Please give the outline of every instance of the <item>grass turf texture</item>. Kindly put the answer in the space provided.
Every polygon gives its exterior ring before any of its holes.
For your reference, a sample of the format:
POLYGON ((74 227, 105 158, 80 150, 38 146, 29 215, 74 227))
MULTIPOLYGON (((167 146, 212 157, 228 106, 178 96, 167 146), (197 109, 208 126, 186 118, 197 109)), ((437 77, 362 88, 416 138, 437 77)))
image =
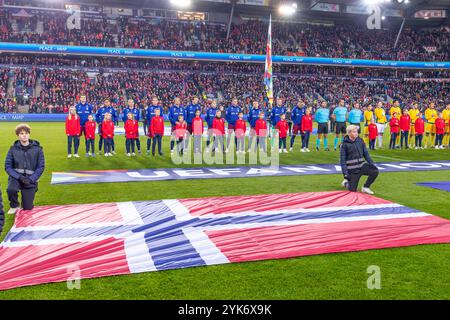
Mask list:
MULTIPOLYGON (((449 273, 450 257, 450 244, 441 244, 323 255, 192 268, 81 280, 81 290, 68 290, 66 282, 19 288, 0 292, 0 299, 450 299, 449 273), (381 290, 369 290, 366 285, 369 275, 366 271, 371 264, 381 267, 381 290)), ((84 157, 84 142, 82 138, 80 149, 81 159, 66 159, 66 139, 62 123, 31 123, 33 139, 39 140, 44 148, 46 159, 46 170, 40 182, 35 205, 107 202, 234 195, 341 190, 342 175, 329 175, 166 181, 78 185, 50 185, 52 171, 140 168, 164 168, 173 167, 170 158, 168 137, 164 138, 164 157, 142 155, 132 159, 125 156, 124 136, 116 136, 116 156, 108 158, 99 155, 93 159, 84 157)), ((418 182, 450 180, 450 170, 445 171, 381 173, 373 187, 376 196, 439 216, 450 219, 450 198, 447 192, 414 185, 418 182)), ((385 150, 388 139, 385 132, 385 149, 370 152, 375 161, 430 161, 450 159, 450 150, 385 150)), ((299 153, 301 139, 297 139, 294 152, 280 155, 280 164, 338 163, 339 153, 334 151, 299 153)), ((17 123, 2 123, 0 127, 0 158, 3 162, 8 148, 16 138, 13 130, 17 123)), ((7 177, 5 173, 0 176, 5 210, 9 209, 6 194, 7 177)), ((2 240, 13 223, 13 216, 7 214, 2 240)), ((315 146, 315 135, 310 144, 311 151, 315 146)), ((145 150, 145 138, 141 136, 141 144, 145 150)), ((335 135, 330 135, 330 143, 335 135)))

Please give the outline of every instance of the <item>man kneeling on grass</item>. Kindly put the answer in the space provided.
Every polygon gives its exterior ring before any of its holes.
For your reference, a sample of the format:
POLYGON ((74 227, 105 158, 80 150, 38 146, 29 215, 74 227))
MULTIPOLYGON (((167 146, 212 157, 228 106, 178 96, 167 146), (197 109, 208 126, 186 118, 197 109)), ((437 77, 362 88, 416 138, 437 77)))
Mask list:
POLYGON ((22 200, 22 208, 26 210, 31 210, 34 206, 34 200, 38 187, 38 180, 41 176, 45 167, 45 162, 43 150, 38 141, 30 139, 31 128, 26 124, 20 124, 16 127, 15 132, 18 138, 10 148, 7 154, 5 162, 5 170, 8 175, 8 184, 7 191, 10 207, 9 214, 15 214, 19 207, 18 194, 21 190, 22 200))
POLYGON ((370 156, 367 148, 363 140, 358 135, 358 127, 354 125, 349 125, 346 130, 347 134, 342 143, 340 153, 340 162, 344 179, 341 185, 348 189, 351 191, 357 191, 359 181, 362 175, 366 175, 369 177, 361 190, 363 193, 374 194, 370 189, 370 185, 374 182, 377 177, 379 172, 370 156))

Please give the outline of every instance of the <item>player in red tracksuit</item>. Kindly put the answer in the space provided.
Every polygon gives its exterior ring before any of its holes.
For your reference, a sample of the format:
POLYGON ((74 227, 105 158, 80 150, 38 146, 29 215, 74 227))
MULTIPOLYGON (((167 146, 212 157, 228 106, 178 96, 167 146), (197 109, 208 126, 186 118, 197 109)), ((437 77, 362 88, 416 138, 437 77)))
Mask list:
POLYGON ((307 108, 305 112, 305 114, 302 118, 301 127, 302 145, 301 152, 310 152, 309 147, 309 141, 313 128, 313 119, 311 115, 311 109, 307 108))
POLYGON ((112 117, 111 113, 105 113, 104 119, 102 123, 102 136, 104 140, 105 144, 105 152, 104 156, 112 156, 111 152, 114 136, 114 123, 111 118, 113 118, 112 117))
POLYGON ((396 147, 396 139, 398 135, 399 131, 399 125, 400 125, 398 117, 397 119, 397 114, 398 113, 394 112, 390 120, 390 129, 391 137, 389 147, 391 149, 395 149, 396 147))
POLYGON ((267 152, 266 148, 266 144, 267 128, 267 123, 265 119, 264 120, 265 115, 264 112, 260 112, 258 120, 256 120, 255 125, 255 130, 257 138, 257 142, 255 146, 255 152, 258 145, 260 146, 260 151, 267 152))
POLYGON ((246 123, 244 119, 243 121, 243 113, 239 111, 238 115, 238 119, 235 124, 236 144, 237 148, 236 153, 239 154, 244 154, 245 152, 245 141, 246 127, 246 123))
POLYGON ((375 150, 375 147, 376 139, 378 135, 378 129, 375 123, 371 121, 368 127, 369 137, 369 149, 371 150, 375 150))
POLYGON ((138 138, 139 122, 138 121, 134 119, 134 115, 131 111, 127 115, 127 120, 124 125, 126 142, 125 141, 127 156, 135 156, 135 145, 136 141, 138 138))
POLYGON ((415 130, 415 149, 423 149, 422 144, 424 129, 425 121, 424 121, 422 112, 420 112, 419 115, 414 124, 415 130))
POLYGON ((289 129, 289 125, 286 120, 285 118, 285 114, 281 114, 280 116, 280 120, 278 122, 275 126, 276 127, 274 128, 278 130, 279 140, 279 150, 280 154, 282 152, 286 153, 288 152, 286 148, 286 139, 289 129))
POLYGON ((194 153, 201 153, 202 147, 202 137, 204 129, 203 119, 201 118, 200 114, 200 110, 196 110, 195 115, 195 116, 192 121, 192 132, 194 136, 194 153))
POLYGON ((220 110, 218 110, 214 119, 213 122, 212 126, 214 137, 213 152, 217 152, 222 149, 222 152, 225 152, 224 144, 225 126, 225 120, 226 119, 222 118, 222 114, 220 110), (221 145, 221 147, 219 150, 219 145, 221 145))
POLYGON ((177 150, 179 154, 183 155, 184 150, 185 148, 184 143, 185 145, 185 140, 188 133, 187 130, 187 124, 185 120, 183 115, 179 115, 175 126, 175 130, 177 142, 177 150))
POLYGON ((403 140, 405 143, 405 149, 409 149, 409 140, 408 142, 411 122, 411 119, 407 109, 406 108, 403 110, 403 114, 400 118, 400 122, 399 124, 401 132, 401 148, 403 148, 403 140))
POLYGON ((69 109, 69 113, 66 119, 65 128, 68 139, 68 158, 72 157, 72 142, 74 145, 74 154, 73 156, 79 158, 78 152, 81 130, 80 121, 80 117, 77 115, 75 106, 69 109))
POLYGON ((438 117, 435 122, 436 134, 435 145, 435 149, 443 149, 445 148, 443 144, 443 137, 445 133, 445 128, 446 126, 444 118, 443 120, 443 115, 440 111, 438 117))
POLYGON ((96 123, 94 120, 94 116, 89 114, 88 119, 88 120, 85 124, 85 136, 86 152, 86 156, 95 156, 95 152, 94 147, 95 143, 96 123))
POLYGON ((164 120, 162 116, 159 114, 161 113, 160 109, 155 109, 155 116, 151 118, 150 128, 149 132, 150 131, 152 138, 153 136, 152 153, 153 157, 155 154, 155 146, 157 143, 158 147, 158 153, 161 157, 163 155, 162 150, 162 139, 164 135, 164 120))

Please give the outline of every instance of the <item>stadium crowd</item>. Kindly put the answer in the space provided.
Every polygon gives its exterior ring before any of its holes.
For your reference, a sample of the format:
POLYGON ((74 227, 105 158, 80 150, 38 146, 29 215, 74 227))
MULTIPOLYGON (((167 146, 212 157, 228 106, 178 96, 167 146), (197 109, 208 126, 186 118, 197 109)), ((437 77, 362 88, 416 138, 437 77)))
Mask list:
MULTIPOLYGON (((260 54, 264 53, 267 34, 267 21, 249 20, 232 25, 228 39, 225 25, 202 21, 179 21, 150 19, 120 18, 112 25, 107 18, 97 19, 82 18, 81 29, 68 30, 66 24, 68 14, 63 12, 37 13, 24 22, 17 24, 18 29, 15 33, 12 27, 13 15, 8 11, 3 11, 0 21, 0 41, 8 42, 80 45, 95 46, 197 51, 260 54), (44 28, 42 33, 36 32, 36 24, 38 20, 43 22, 44 28)), ((376 30, 368 30, 355 24, 346 24, 329 26, 298 23, 273 23, 274 54, 348 58, 441 61, 448 60, 449 45, 448 34, 444 29, 417 29, 407 28, 403 31, 396 49, 393 48, 397 30, 390 29, 376 30)))

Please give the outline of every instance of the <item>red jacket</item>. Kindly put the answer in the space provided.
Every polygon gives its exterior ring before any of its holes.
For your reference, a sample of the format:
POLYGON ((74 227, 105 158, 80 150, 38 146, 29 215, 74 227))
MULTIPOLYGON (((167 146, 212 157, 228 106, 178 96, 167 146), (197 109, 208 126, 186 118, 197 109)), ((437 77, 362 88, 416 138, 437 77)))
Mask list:
POLYGON ((219 118, 215 117, 213 120, 213 124, 212 127, 214 130, 214 134, 220 136, 226 135, 225 134, 225 119, 223 118, 219 118))
POLYGON ((203 133, 204 128, 203 123, 203 119, 200 117, 194 117, 194 119, 192 121, 192 125, 193 135, 202 135, 203 133))
POLYGON ((410 126, 411 120, 409 115, 402 115, 400 118, 400 129, 403 131, 408 131, 410 130, 410 126))
POLYGON ((423 134, 424 132, 424 120, 421 118, 417 118, 414 125, 415 127, 415 133, 418 134, 423 134))
POLYGON ((152 137, 156 135, 160 135, 163 136, 164 134, 164 120, 162 116, 154 116, 151 120, 150 128, 149 132, 152 137))
POLYGON ((235 128, 235 133, 237 138, 240 138, 245 137, 246 127, 246 122, 243 120, 239 119, 236 121, 235 128))
POLYGON ((312 132, 313 126, 313 120, 311 115, 304 115, 302 119, 301 126, 301 132, 303 132, 307 131, 312 132))
POLYGON ((96 123, 95 121, 87 121, 85 124, 85 135, 86 139, 95 139, 96 123))
POLYGON ((72 117, 70 120, 68 115, 67 117, 66 120, 66 126, 65 124, 66 130, 66 134, 70 136, 79 136, 81 132, 80 119, 81 118, 77 115, 72 115, 72 117))
POLYGON ((261 137, 265 137, 267 134, 267 124, 266 120, 262 119, 257 119, 255 123, 255 129, 257 136, 261 137))
POLYGON ((114 122, 110 120, 104 120, 102 124, 102 136, 104 139, 107 138, 113 138, 114 136, 114 122))
POLYGON ((376 124, 372 123, 368 126, 369 136, 369 140, 373 140, 376 139, 376 138, 378 134, 378 130, 376 124))
POLYGON ((392 117, 390 121, 390 132, 393 133, 399 133, 399 119, 395 117, 392 117))
POLYGON ((440 118, 438 118, 437 120, 436 118, 435 124, 436 130, 436 134, 444 134, 445 132, 445 120, 440 118))
POLYGON ((125 130, 125 135, 126 139, 137 139, 139 134, 139 125, 138 121, 129 119, 125 122, 124 128, 125 130))
POLYGON ((187 123, 184 121, 181 123, 177 121, 175 127, 176 136, 178 139, 183 138, 185 138, 187 131, 187 123))
POLYGON ((281 120, 276 124, 275 128, 278 129, 279 133, 279 138, 286 138, 287 134, 289 130, 289 126, 286 120, 281 120))

